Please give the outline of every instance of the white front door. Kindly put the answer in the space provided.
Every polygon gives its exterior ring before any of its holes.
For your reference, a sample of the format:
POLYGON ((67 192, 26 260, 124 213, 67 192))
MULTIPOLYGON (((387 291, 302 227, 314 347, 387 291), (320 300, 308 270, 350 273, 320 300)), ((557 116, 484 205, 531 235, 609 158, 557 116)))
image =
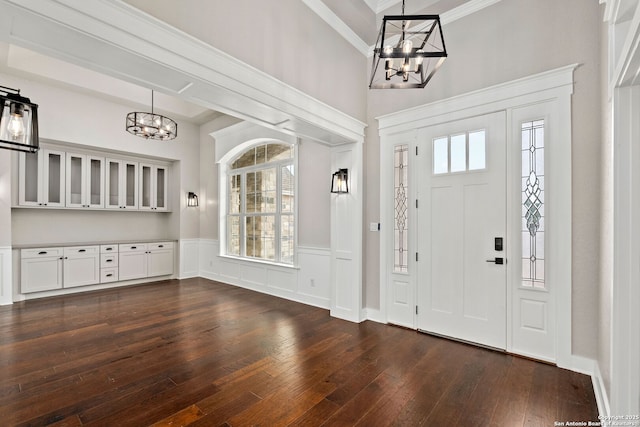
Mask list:
POLYGON ((422 129, 418 132, 417 186, 419 206, 417 210, 418 228, 417 327, 421 330, 501 349, 506 349, 506 309, 507 297, 506 246, 508 242, 506 234, 506 112, 499 112, 422 129))

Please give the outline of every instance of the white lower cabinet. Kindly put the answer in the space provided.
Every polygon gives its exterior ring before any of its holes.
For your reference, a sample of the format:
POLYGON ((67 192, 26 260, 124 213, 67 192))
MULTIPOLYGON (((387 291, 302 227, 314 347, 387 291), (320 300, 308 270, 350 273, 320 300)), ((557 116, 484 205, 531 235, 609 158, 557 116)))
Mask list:
POLYGON ((119 245, 119 274, 120 280, 127 280, 166 275, 173 275, 173 242, 159 242, 155 243, 146 243, 124 244, 119 245))
POLYGON ((65 288, 95 284, 100 282, 100 259, 99 246, 89 246, 85 247, 65 247, 63 250, 64 255, 63 286, 65 288))
POLYGON ((21 292, 26 293, 62 289, 63 285, 63 248, 39 248, 35 249, 25 249, 21 251, 21 292))
POLYGON ((173 244, 172 242, 163 242, 159 243, 152 243, 148 244, 148 263, 147 268, 149 277, 152 277, 173 274, 173 263, 174 259, 173 244))
POLYGON ((119 244, 119 276, 120 280, 129 280, 147 277, 147 243, 137 243, 135 244, 119 244))
POLYGON ((21 251, 21 292, 29 293, 88 285, 99 283, 99 246, 79 246, 77 247, 61 247, 26 249, 21 251))
POLYGON ((31 293, 71 288, 101 283, 107 283, 151 277, 172 275, 174 271, 174 242, 155 242, 151 243, 121 244, 38 248, 23 249, 19 252, 21 257, 20 264, 21 274, 20 279, 21 293, 31 293))

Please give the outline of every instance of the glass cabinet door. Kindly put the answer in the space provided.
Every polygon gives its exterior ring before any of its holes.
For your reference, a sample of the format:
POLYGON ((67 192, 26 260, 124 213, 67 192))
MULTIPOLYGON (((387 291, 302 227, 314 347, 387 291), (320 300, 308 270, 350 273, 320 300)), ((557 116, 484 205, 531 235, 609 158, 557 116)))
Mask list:
POLYGON ((167 168, 163 166, 152 165, 148 164, 140 164, 140 197, 139 210, 167 211, 167 168))
POLYGON ((155 167, 155 206, 157 210, 167 210, 167 171, 165 167, 155 167))
POLYGON ((67 157, 66 192, 66 207, 86 207, 85 192, 86 182, 85 178, 86 160, 86 156, 67 153, 67 157))
POLYGON ((106 162, 106 208, 115 209, 138 209, 138 162, 130 162, 123 160, 107 159, 106 162))
POLYGON ((45 149, 44 168, 44 202, 45 206, 64 206, 65 202, 64 198, 65 170, 65 152, 47 151, 45 149))
POLYGON ((121 208, 119 196, 120 192, 120 161, 116 160, 108 159, 106 161, 106 178, 105 180, 106 188, 105 192, 106 196, 105 207, 116 209, 121 208))
POLYGON ((104 158, 99 157, 87 156, 86 187, 86 202, 88 207, 97 208, 104 208, 104 186, 104 166, 105 162, 104 158))
POLYGON ((131 162, 124 162, 124 166, 123 170, 125 174, 123 182, 124 186, 123 193, 125 196, 123 207, 130 209, 138 209, 138 164, 131 162))
POLYGON ((36 153, 20 153, 19 162, 19 205, 24 206, 37 206, 42 204, 41 174, 42 170, 42 152, 36 153))
POLYGON ((152 210, 152 193, 152 166, 148 165, 140 164, 140 200, 139 209, 144 210, 152 210))

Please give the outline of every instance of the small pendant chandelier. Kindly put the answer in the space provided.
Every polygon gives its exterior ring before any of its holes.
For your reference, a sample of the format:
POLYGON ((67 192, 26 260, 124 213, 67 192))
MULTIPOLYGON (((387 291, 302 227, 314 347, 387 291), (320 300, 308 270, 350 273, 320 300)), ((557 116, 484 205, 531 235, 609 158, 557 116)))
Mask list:
POLYGON ((440 22, 439 15, 404 15, 405 4, 403 0, 402 5, 402 15, 384 15, 381 27, 375 47, 369 89, 424 88, 444 61, 447 55, 440 22))
POLYGON ((167 117, 154 113, 153 100, 153 91, 152 89, 151 108, 151 113, 145 112, 132 112, 127 115, 126 122, 126 130, 131 134, 142 137, 146 139, 163 140, 170 140, 176 138, 177 134, 177 123, 173 120, 167 117))

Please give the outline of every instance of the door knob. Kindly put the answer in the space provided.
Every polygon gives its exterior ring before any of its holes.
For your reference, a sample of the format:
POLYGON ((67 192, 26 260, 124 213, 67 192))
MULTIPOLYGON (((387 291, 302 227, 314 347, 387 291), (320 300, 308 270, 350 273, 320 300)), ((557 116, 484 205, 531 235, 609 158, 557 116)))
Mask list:
POLYGON ((501 265, 504 264, 504 258, 500 257, 496 257, 495 259, 491 260, 486 260, 486 262, 494 263, 497 264, 501 265))

